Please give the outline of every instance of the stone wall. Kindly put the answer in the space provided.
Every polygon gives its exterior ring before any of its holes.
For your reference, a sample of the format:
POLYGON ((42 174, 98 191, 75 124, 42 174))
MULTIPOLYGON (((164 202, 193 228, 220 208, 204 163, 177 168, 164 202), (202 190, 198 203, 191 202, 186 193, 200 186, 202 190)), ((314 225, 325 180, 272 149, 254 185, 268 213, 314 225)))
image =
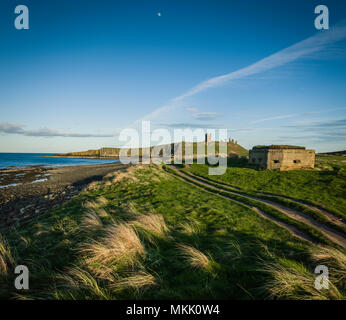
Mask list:
POLYGON ((292 170, 301 169, 314 168, 315 158, 315 150, 295 149, 251 149, 250 152, 250 158, 249 160, 251 164, 256 164, 265 169, 282 170, 292 170))
POLYGON ((267 169, 268 150, 266 149, 253 149, 249 151, 249 162, 252 164, 256 164, 260 166, 262 168, 267 169))

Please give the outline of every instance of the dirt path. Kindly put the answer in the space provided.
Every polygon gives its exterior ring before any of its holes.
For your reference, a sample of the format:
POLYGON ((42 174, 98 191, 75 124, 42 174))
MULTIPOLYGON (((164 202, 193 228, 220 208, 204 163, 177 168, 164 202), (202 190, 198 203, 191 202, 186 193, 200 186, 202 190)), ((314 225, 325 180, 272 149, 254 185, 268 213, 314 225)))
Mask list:
MULTIPOLYGON (((343 219, 330 212, 329 212, 318 207, 307 203, 303 201, 297 200, 287 196, 271 193, 261 192, 257 192, 260 194, 264 196, 273 196, 277 198, 280 198, 290 200, 290 201, 306 207, 316 212, 324 215, 326 219, 330 222, 343 227, 346 227, 346 220, 343 219)), ((239 188, 229 185, 225 183, 218 182, 196 174, 189 172, 189 175, 193 176, 199 180, 202 180, 206 182, 206 183, 211 182, 220 186, 220 188, 221 188, 226 191, 233 190, 240 192, 242 192, 243 191, 239 188)), ((271 202, 275 203, 275 201, 271 202)), ((264 199, 259 199, 262 200, 264 199)))
MULTIPOLYGON (((242 197, 257 201, 265 204, 271 207, 280 211, 295 220, 299 221, 317 229, 326 237, 335 243, 341 246, 346 247, 346 236, 340 232, 338 232, 327 226, 302 213, 271 201, 262 199, 252 196, 241 194, 242 197)), ((175 170, 178 174, 182 176, 186 179, 204 185, 217 191, 222 191, 231 194, 235 195, 240 196, 239 194, 234 192, 217 187, 208 183, 206 179, 195 178, 190 176, 179 170, 175 167, 169 167, 175 170)))
MULTIPOLYGON (((341 226, 346 227, 346 220, 328 211, 313 205, 302 200, 297 200, 288 196, 286 196, 279 194, 264 192, 257 192, 260 194, 266 196, 273 196, 279 198, 290 200, 290 201, 304 206, 314 211, 322 214, 331 222, 337 225, 341 226)), ((196 177, 197 178, 207 182, 210 181, 214 183, 224 187, 228 189, 232 189, 236 191, 242 191, 240 188, 224 183, 209 179, 199 175, 197 175, 191 172, 189 172, 189 174, 196 177)))
MULTIPOLYGON (((311 237, 300 230, 294 226, 288 224, 266 213, 259 209, 260 208, 250 206, 244 203, 234 199, 218 194, 212 193, 214 192, 209 191, 202 187, 191 182, 189 182, 184 178, 183 177, 174 175, 174 177, 183 181, 189 183, 205 192, 212 194, 212 195, 220 197, 236 203, 246 207, 255 212, 265 219, 272 221, 274 223, 279 226, 284 228, 294 236, 302 240, 304 240, 310 242, 316 242, 311 237)), ((216 188, 213 189, 217 190, 216 188)))
POLYGON ((322 214, 331 222, 338 225, 346 227, 346 220, 339 217, 332 213, 328 211, 313 205, 301 200, 297 200, 290 197, 276 194, 270 193, 261 192, 261 194, 270 196, 274 196, 279 198, 283 198, 299 204, 303 205, 312 210, 322 214))

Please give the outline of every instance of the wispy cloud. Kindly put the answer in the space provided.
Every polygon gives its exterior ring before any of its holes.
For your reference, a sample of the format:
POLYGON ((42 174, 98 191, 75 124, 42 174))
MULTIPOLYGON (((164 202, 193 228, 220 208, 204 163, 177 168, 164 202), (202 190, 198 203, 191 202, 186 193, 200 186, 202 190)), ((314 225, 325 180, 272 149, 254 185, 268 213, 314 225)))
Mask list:
POLYGON ((270 117, 256 120, 251 122, 251 123, 256 124, 254 123, 259 123, 267 121, 278 120, 283 119, 290 118, 298 116, 298 114, 291 114, 289 115, 283 115, 270 117))
POLYGON ((254 124, 256 123, 259 123, 267 121, 277 120, 289 118, 297 117, 314 115, 336 111, 345 110, 346 108, 346 107, 341 107, 343 108, 339 108, 320 110, 308 112, 291 114, 281 115, 265 118, 260 119, 250 122, 254 124))
POLYGON ((342 119, 338 120, 333 120, 325 122, 315 122, 310 126, 317 128, 325 128, 342 129, 346 129, 346 119, 342 119))
POLYGON ((173 99, 167 104, 155 110, 144 117, 136 121, 134 124, 136 124, 143 120, 150 120, 154 119, 168 111, 173 110, 177 107, 181 106, 182 101, 186 98, 211 88, 219 86, 229 81, 232 81, 260 73, 279 67, 304 57, 310 57, 314 54, 320 52, 328 46, 346 38, 346 25, 344 20, 342 22, 326 31, 321 31, 313 36, 299 42, 246 67, 202 82, 189 90, 185 93, 173 99))
POLYGON ((338 130, 342 130, 346 132, 346 119, 336 119, 338 120, 320 121, 316 121, 306 124, 301 124, 285 126, 289 128, 302 129, 306 131, 317 130, 329 129, 338 130))
POLYGON ((164 127, 173 128, 171 129, 178 128, 194 128, 209 129, 213 129, 224 128, 226 127, 222 124, 208 123, 207 125, 206 123, 200 124, 198 123, 177 122, 173 123, 161 123, 160 125, 164 127))
POLYGON ((185 109, 187 112, 194 113, 198 111, 198 109, 196 108, 190 107, 186 107, 185 109))
POLYGON ((102 138, 107 137, 112 137, 115 135, 107 134, 92 134, 86 133, 88 134, 82 133, 64 133, 59 131, 46 128, 42 128, 37 130, 25 130, 23 125, 11 123, 0 122, 0 133, 5 134, 18 134, 27 136, 40 137, 68 137, 85 138, 98 137, 102 138))
POLYGON ((306 134, 311 135, 316 139, 323 140, 336 141, 334 140, 342 141, 340 140, 346 141, 346 119, 340 119, 336 120, 322 121, 317 122, 313 122, 306 124, 301 124, 286 126, 286 128, 294 129, 297 134, 302 134, 302 133, 306 134))
POLYGON ((215 112, 204 112, 202 113, 198 113, 193 115, 193 118, 199 120, 205 121, 206 120, 212 120, 217 118, 221 115, 215 112))

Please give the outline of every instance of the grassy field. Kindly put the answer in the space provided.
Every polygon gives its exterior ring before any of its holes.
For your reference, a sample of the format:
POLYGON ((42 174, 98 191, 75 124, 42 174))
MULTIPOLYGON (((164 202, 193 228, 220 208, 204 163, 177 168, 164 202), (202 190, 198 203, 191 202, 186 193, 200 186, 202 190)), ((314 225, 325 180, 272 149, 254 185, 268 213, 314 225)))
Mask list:
POLYGON ((194 164, 185 170, 206 177, 215 181, 224 183, 238 187, 245 191, 255 191, 279 194, 291 197, 300 200, 306 200, 310 202, 332 211, 336 211, 341 216, 346 217, 345 209, 346 207, 346 166, 345 157, 339 156, 318 156, 316 162, 316 169, 312 170, 277 171, 263 170, 259 170, 248 165, 246 159, 237 159, 229 161, 229 166, 226 173, 220 176, 214 175, 208 175, 208 166, 194 164))
POLYGON ((31 299, 239 299, 279 298, 284 299, 345 299, 345 254, 333 248, 310 244, 294 237, 286 230, 263 218, 248 208, 199 189, 180 180, 156 166, 132 167, 125 172, 116 172, 107 176, 103 181, 91 184, 87 189, 62 207, 49 212, 19 227, 2 231, 0 242, 0 298, 31 299), (26 292, 16 291, 13 286, 13 267, 19 264, 27 265, 30 271, 30 289, 26 292), (322 262, 328 264, 331 276, 330 289, 320 291, 314 288, 314 267, 322 262))

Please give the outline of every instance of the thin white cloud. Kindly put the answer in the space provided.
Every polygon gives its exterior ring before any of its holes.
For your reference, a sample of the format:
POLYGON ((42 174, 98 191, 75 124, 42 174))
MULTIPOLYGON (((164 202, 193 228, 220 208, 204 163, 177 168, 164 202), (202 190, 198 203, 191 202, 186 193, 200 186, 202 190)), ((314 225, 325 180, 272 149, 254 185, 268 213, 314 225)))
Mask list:
POLYGON ((187 112, 194 113, 198 111, 198 109, 196 108, 190 107, 186 107, 185 109, 187 112))
POLYGON ((251 123, 256 124, 254 123, 259 123, 267 121, 278 120, 283 119, 290 118, 298 116, 298 114, 292 114, 288 115, 283 115, 277 116, 261 119, 256 120, 251 122, 251 123))
POLYGON ((303 57, 311 57, 311 55, 321 51, 328 46, 346 38, 346 22, 345 20, 328 30, 320 31, 313 36, 299 42, 244 68, 219 76, 210 79, 202 82, 189 90, 185 93, 173 99, 167 104, 157 109, 138 120, 133 124, 137 124, 143 120, 151 120, 170 110, 180 106, 185 98, 190 97, 205 90, 221 85, 229 81, 243 78, 252 75, 261 73, 265 71, 279 67, 303 57))
POLYGON ((250 122, 254 124, 256 123, 260 123, 262 122, 276 120, 290 118, 304 116, 315 115, 319 114, 332 112, 334 111, 345 110, 346 108, 346 107, 341 107, 343 108, 338 108, 322 110, 308 112, 292 114, 275 116, 267 118, 260 119, 250 122))
POLYGON ((197 113, 192 116, 194 118, 198 120, 202 120, 202 121, 215 119, 219 117, 220 115, 218 113, 214 112, 204 112, 200 113, 197 113))
POLYGON ((115 136, 111 134, 100 134, 78 133, 66 133, 55 130, 44 128, 36 130, 25 130, 23 125, 17 124, 0 122, 0 134, 18 134, 27 136, 40 137, 65 137, 88 138, 100 138, 111 137, 115 136))
POLYGON ((160 125, 165 127, 172 128, 199 128, 204 130, 209 129, 224 128, 226 127, 222 124, 217 124, 213 123, 205 124, 196 123, 180 122, 177 122, 173 123, 160 123, 160 125))

